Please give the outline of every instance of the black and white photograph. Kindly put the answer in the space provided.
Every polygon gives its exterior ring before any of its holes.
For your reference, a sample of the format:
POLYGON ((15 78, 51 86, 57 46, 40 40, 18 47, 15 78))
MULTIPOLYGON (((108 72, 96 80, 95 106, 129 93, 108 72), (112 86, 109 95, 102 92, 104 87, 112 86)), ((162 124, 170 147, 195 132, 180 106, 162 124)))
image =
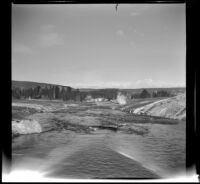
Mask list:
POLYGON ((133 180, 142 179, 150 181, 173 178, 186 175, 186 7, 185 3, 169 4, 152 4, 125 4, 12 4, 11 40, 12 88, 12 166, 11 166, 13 181, 46 181, 45 178, 64 181, 83 180, 133 180))

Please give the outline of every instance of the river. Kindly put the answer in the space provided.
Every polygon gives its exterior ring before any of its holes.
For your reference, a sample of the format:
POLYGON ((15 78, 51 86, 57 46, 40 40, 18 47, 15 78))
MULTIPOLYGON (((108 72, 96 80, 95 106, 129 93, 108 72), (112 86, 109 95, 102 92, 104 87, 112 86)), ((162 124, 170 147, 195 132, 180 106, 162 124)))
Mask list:
POLYGON ((150 128, 148 135, 127 134, 121 131, 114 132, 109 130, 97 130, 90 134, 78 133, 68 130, 51 131, 38 134, 22 135, 13 139, 12 150, 13 168, 19 168, 30 169, 45 172, 47 177, 68 178, 160 178, 170 177, 185 172, 185 121, 181 121, 177 124, 157 124, 147 123, 139 125, 150 128))

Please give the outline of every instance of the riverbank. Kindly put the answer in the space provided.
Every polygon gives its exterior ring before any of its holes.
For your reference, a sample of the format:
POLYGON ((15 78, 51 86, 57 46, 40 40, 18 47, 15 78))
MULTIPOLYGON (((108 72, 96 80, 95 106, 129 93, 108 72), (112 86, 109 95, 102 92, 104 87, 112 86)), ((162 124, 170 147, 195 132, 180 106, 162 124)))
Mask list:
POLYGON ((13 111, 12 132, 14 137, 21 134, 37 133, 55 130, 63 130, 61 129, 70 130, 79 133, 83 133, 90 134, 99 129, 108 129, 114 131, 121 131, 125 133, 132 134, 146 135, 149 131, 148 129, 143 127, 142 124, 146 123, 157 124, 176 124, 179 122, 176 120, 172 120, 168 118, 164 118, 155 116, 149 116, 142 114, 131 114, 121 110, 121 106, 118 104, 109 102, 87 103, 83 103, 69 104, 61 102, 54 102, 48 101, 48 103, 33 101, 31 103, 25 102, 13 102, 13 111))
POLYGON ((129 106, 123 108, 123 110, 127 111, 131 113, 140 115, 141 114, 149 116, 153 116, 167 118, 172 119, 185 120, 186 118, 186 95, 184 94, 180 94, 176 96, 175 97, 167 98, 148 103, 148 100, 143 102, 140 102, 140 104, 146 103, 148 104, 140 105, 139 107, 129 106))
MULTIPOLYGON (((184 167, 185 156, 184 158, 185 122, 181 120, 174 120, 167 118, 137 114, 133 114, 122 110, 125 105, 109 102, 101 102, 95 103, 91 102, 75 103, 70 103, 45 101, 21 101, 22 106, 13 106, 13 112, 14 116, 12 126, 12 131, 15 135, 12 140, 12 154, 14 167, 21 168, 41 170, 47 172, 49 177, 84 178, 141 178, 139 177, 147 178, 164 177, 172 171, 174 172, 184 167), (38 104, 43 109, 48 106, 49 111, 41 111, 41 109, 35 108, 38 104), (40 128, 33 126, 39 124, 40 128), (139 166, 134 162, 139 162, 139 166), (29 106, 23 105, 28 103, 29 106)), ((144 105, 144 103, 139 104, 144 105)))

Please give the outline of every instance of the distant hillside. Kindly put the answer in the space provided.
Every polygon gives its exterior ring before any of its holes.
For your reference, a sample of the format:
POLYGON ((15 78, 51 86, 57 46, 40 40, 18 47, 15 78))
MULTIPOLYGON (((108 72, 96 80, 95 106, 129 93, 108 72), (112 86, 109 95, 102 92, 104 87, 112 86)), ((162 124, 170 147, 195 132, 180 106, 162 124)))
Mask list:
POLYGON ((96 91, 109 90, 119 90, 115 88, 80 88, 78 89, 82 92, 89 92, 96 91))
POLYGON ((25 81, 17 81, 13 80, 12 83, 12 87, 21 88, 27 89, 28 88, 34 88, 38 86, 42 87, 53 86, 70 87, 68 86, 64 86, 55 84, 41 83, 37 82, 25 81))
MULTIPOLYGON (((186 88, 184 87, 179 87, 175 88, 146 88, 130 89, 121 89, 111 88, 107 88, 106 90, 117 90, 123 93, 123 92, 125 93, 132 94, 141 93, 143 89, 145 89, 149 92, 152 93, 152 92, 164 90, 165 91, 176 94, 180 93, 184 93, 186 90, 186 88)), ((79 90, 82 92, 90 92, 94 91, 105 90, 105 89, 99 89, 85 88, 80 88, 79 90)))
POLYGON ((75 98, 76 93, 78 93, 78 91, 68 86, 64 86, 52 84, 42 83, 33 82, 23 81, 12 81, 12 97, 15 98, 19 99, 24 98, 50 99, 62 99, 67 100, 73 98, 75 98))
MULTIPOLYGON (((140 94, 145 89, 118 89, 114 88, 98 89, 84 88, 80 89, 76 89, 69 86, 65 86, 53 84, 35 82, 23 81, 14 81, 13 79, 12 84, 12 97, 15 98, 19 99, 23 98, 46 99, 54 99, 71 100, 80 101, 84 100, 87 96, 91 96, 93 98, 98 98, 100 97, 105 98, 109 100, 114 99, 116 99, 119 92, 120 92, 130 98, 136 98, 136 96, 142 97, 143 98, 140 94)), ((155 97, 155 96, 151 95, 156 92, 157 93, 156 91, 162 91, 162 90, 169 92, 169 96, 174 96, 178 94, 179 93, 183 93, 185 92, 185 88, 146 88, 150 96, 155 97)), ((163 95, 162 94, 158 97, 162 97, 163 95)))
POLYGON ((40 83, 36 82, 20 81, 12 81, 12 96, 13 98, 22 99, 30 98, 37 99, 61 99, 65 101, 70 100, 81 101, 85 99, 88 95, 94 98, 102 97, 108 99, 116 99, 117 93, 118 93, 118 89, 75 89, 69 86, 63 86, 54 84, 40 83))
POLYGON ((131 94, 141 93, 143 89, 146 89, 149 93, 153 93, 155 91, 159 91, 163 90, 173 94, 184 93, 185 93, 186 89, 187 88, 181 87, 177 87, 179 88, 147 88, 131 89, 120 89, 120 91, 125 92, 131 94))

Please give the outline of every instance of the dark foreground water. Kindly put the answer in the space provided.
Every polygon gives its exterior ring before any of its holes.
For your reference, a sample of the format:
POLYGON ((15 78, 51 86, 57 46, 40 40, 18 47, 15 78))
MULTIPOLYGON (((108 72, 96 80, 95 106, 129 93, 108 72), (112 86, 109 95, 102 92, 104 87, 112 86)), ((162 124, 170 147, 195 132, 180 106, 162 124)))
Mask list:
POLYGON ((46 132, 45 133, 19 136, 13 140, 13 168, 21 168, 47 172, 47 177, 70 178, 147 178, 170 177, 176 175, 185 171, 185 121, 181 121, 177 124, 168 125, 156 124, 145 124, 140 126, 149 127, 149 134, 145 135, 126 134, 122 132, 114 132, 107 130, 97 130, 91 134, 80 134, 67 130, 46 132))

